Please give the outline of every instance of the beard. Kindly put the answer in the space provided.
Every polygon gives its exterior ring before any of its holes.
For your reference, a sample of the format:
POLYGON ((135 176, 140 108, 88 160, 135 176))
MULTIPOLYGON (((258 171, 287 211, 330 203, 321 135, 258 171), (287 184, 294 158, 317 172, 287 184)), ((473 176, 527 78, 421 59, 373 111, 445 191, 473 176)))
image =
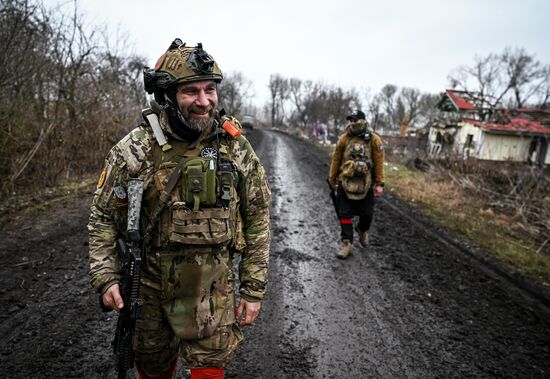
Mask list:
POLYGON ((208 118, 194 119, 186 119, 187 121, 188 127, 192 130, 201 132, 208 128, 209 128, 213 125, 214 119, 212 116, 208 118))
POLYGON ((194 106, 192 106, 186 109, 179 109, 186 122, 188 128, 192 130, 197 132, 201 132, 213 126, 214 120, 214 110, 211 106, 205 109, 194 106), (196 118, 190 117, 190 113, 205 113, 206 110, 209 116, 208 118, 196 118))

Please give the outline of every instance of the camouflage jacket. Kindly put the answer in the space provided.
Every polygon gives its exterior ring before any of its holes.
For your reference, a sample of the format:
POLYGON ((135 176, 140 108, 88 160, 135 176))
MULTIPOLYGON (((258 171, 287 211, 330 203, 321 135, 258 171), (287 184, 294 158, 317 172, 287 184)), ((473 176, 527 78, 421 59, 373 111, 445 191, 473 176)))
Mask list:
MULTIPOLYGON (((332 158, 328 180, 335 183, 337 179, 341 180, 342 166, 344 162, 344 153, 350 144, 363 140, 363 136, 352 136, 349 132, 349 126, 338 140, 332 158)), ((384 149, 382 141, 379 135, 371 131, 371 158, 373 163, 372 178, 375 185, 384 185, 384 149)))
MULTIPOLYGON (((108 154, 104 166, 91 207, 91 213, 88 225, 89 237, 89 252, 91 284, 100 294, 120 279, 119 272, 120 266, 115 249, 116 237, 124 233, 124 222, 122 212, 117 212, 117 199, 112 190, 117 186, 127 187, 128 177, 137 177, 143 180, 146 190, 155 186, 153 150, 158 146, 151 128, 147 124, 143 124, 132 131, 114 146, 108 154)), ((236 241, 233 248, 242 255, 239 267, 240 290, 241 296, 253 300, 263 300, 267 278, 267 270, 269 251, 269 206, 271 195, 264 168, 249 143, 244 137, 232 138, 221 128, 217 128, 218 139, 226 141, 227 153, 238 173, 239 181, 238 185, 245 191, 238 199, 239 220, 237 233, 241 242, 236 241)), ((169 127, 166 115, 163 111, 160 115, 160 124, 169 142, 183 142, 169 127)), ((199 144, 209 136, 203 134, 195 145, 199 144)))

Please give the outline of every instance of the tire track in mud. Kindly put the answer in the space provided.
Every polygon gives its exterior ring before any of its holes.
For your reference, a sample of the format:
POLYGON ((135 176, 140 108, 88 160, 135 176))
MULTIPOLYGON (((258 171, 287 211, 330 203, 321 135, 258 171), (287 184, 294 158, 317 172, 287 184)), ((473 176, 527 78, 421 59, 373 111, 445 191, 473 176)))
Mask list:
MULTIPOLYGON (((368 291, 368 287, 381 287, 370 283, 376 276, 370 275, 366 281, 360 276, 369 269, 365 262, 352 259, 343 262, 333 258, 339 247, 339 233, 337 220, 325 188, 325 179, 328 166, 326 154, 319 150, 312 156, 309 146, 293 146, 288 143, 289 137, 275 133, 266 133, 265 140, 257 149, 266 167, 274 194, 272 210, 272 228, 273 234, 269 292, 264 306, 279 308, 271 312, 269 324, 281 325, 282 330, 271 330, 272 334, 281 333, 277 348, 284 359, 275 362, 276 369, 286 377, 340 377, 344 374, 349 377, 372 376, 394 376, 399 372, 407 372, 414 364, 407 356, 400 353, 399 340, 376 307, 364 299, 365 295, 384 297, 383 291, 368 291), (274 304, 270 297, 274 291, 283 291, 278 295, 284 303, 274 304), (261 146, 269 146, 269 151, 262 150, 261 146), (369 324, 364 323, 365 317, 369 319, 369 324)), ((255 331, 250 329, 250 339, 255 339, 255 331)), ((264 376, 273 370, 266 370, 264 376)))

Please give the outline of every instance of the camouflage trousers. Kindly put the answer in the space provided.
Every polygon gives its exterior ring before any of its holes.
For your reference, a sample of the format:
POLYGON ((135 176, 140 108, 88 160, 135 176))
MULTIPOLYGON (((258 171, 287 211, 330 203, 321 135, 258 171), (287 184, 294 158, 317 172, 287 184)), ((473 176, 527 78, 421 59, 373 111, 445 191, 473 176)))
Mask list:
POLYGON ((177 251, 162 251, 147 255, 143 266, 140 290, 140 296, 144 302, 141 315, 136 325, 136 336, 134 342, 135 358, 139 365, 147 374, 157 375, 167 371, 174 360, 179 355, 185 367, 224 367, 228 365, 244 339, 235 319, 235 289, 231 255, 226 248, 219 249, 204 247, 177 251))

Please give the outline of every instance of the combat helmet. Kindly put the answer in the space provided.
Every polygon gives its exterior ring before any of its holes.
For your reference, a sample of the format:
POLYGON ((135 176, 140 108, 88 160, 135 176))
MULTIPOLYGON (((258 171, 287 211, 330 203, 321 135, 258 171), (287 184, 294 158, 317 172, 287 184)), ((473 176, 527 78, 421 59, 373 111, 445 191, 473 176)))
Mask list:
POLYGON ((170 91, 177 84, 191 82, 201 80, 213 80, 217 83, 221 82, 223 78, 222 73, 214 59, 204 50, 200 42, 194 47, 188 47, 181 39, 177 38, 171 44, 168 49, 158 60, 154 68, 145 67, 143 71, 144 83, 144 87, 147 93, 154 94, 155 100, 160 104, 165 104, 171 100, 170 91))

